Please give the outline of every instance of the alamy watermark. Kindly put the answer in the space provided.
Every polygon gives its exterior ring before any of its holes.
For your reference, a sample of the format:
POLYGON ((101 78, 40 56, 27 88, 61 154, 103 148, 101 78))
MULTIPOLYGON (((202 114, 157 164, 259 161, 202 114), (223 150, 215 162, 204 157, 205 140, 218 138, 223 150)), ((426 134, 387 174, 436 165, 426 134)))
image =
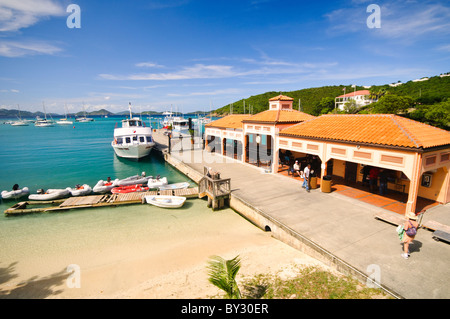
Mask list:
POLYGON ((381 286, 381 269, 379 265, 375 264, 370 264, 367 268, 367 270, 366 270, 369 275, 366 281, 366 286, 369 288, 380 288, 381 286))
POLYGON ((366 21, 367 27, 371 29, 376 28, 381 28, 381 9, 379 5, 374 4, 370 4, 367 8, 366 11, 367 13, 371 13, 368 17, 366 21))
POLYGON ((68 288, 81 288, 81 269, 79 265, 75 264, 71 264, 67 266, 66 272, 70 273, 70 274, 66 280, 66 284, 68 288))
POLYGON ((71 13, 68 17, 66 21, 66 23, 67 27, 71 29, 76 28, 81 28, 81 9, 79 5, 75 4, 71 4, 67 7, 66 12, 71 13))

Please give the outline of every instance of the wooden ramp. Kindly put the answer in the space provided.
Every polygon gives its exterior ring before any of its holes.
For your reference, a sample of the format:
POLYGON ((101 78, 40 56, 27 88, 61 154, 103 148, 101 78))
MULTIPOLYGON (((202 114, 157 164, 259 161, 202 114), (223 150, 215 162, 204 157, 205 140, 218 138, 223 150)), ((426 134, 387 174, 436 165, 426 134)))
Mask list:
POLYGON ((397 226, 401 224, 404 224, 405 220, 405 219, 404 215, 401 215, 396 213, 384 211, 379 211, 381 212, 377 212, 374 216, 375 219, 381 220, 394 225, 397 226))
POLYGON ((64 201, 59 207, 64 208, 62 207, 77 206, 85 206, 94 205, 99 203, 108 195, 94 195, 92 196, 72 197, 64 201))

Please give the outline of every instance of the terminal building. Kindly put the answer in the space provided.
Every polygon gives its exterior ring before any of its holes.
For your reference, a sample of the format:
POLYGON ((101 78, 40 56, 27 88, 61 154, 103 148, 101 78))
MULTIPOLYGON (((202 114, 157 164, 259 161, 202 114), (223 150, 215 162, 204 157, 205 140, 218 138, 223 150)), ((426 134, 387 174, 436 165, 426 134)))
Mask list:
POLYGON ((417 198, 422 198, 441 203, 450 203, 450 132, 429 125, 391 114, 324 115, 317 117, 292 109, 293 99, 282 94, 269 100, 269 110, 253 115, 229 115, 205 125, 206 150, 220 154, 248 164, 260 167, 274 174, 280 174, 284 171, 283 166, 290 167, 296 159, 303 167, 310 163, 322 186, 325 177, 351 185, 364 183, 364 167, 368 166, 388 172, 388 191, 404 194, 406 204, 405 213, 416 212, 417 198))

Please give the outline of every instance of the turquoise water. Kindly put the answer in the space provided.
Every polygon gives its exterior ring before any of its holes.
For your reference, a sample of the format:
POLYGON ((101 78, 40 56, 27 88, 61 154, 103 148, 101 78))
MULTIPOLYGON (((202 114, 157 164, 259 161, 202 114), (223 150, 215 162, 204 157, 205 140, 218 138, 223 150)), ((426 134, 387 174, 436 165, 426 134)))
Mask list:
MULTIPOLYGON (((77 184, 87 184, 93 187, 100 179, 105 180, 109 175, 112 179, 119 178, 124 178, 144 172, 148 175, 167 177, 170 184, 190 180, 166 163, 159 153, 153 150, 150 156, 138 161, 133 161, 119 158, 115 156, 111 143, 116 122, 119 126, 122 118, 116 117, 109 118, 96 118, 94 122, 80 123, 75 122, 71 125, 56 125, 52 127, 19 126, 0 124, 0 190, 11 190, 13 185, 17 183, 20 188, 27 186, 32 194, 41 189, 73 187, 77 184)), ((0 222, 5 218, 3 211, 18 201, 11 200, 2 200, 0 204, 1 217, 0 222)), ((152 126, 157 128, 158 124, 154 122, 152 126)), ((147 125, 149 125, 149 119, 145 119, 147 125)), ((26 200, 24 196, 21 200, 26 200)))
MULTIPOLYGON (((147 281, 154 276, 172 271, 172 260, 177 259, 179 267, 194 260, 205 260, 208 256, 217 254, 219 249, 254 240, 252 236, 259 238, 259 233, 255 234, 254 227, 231 209, 220 210, 220 215, 211 211, 204 199, 188 199, 181 209, 165 209, 146 204, 128 205, 113 207, 76 209, 58 212, 38 213, 6 217, 3 211, 19 201, 3 200, 0 204, 0 271, 3 275, 0 281, 0 298, 42 298, 63 296, 76 298, 94 295, 99 297, 98 290, 113 293, 147 281), (83 279, 82 289, 67 289, 65 281, 68 265, 76 264, 82 269, 83 279), (132 279, 127 275, 129 265, 131 269, 132 279)), ((152 151, 150 156, 138 162, 117 158, 110 144, 116 122, 120 122, 121 118, 107 118, 88 123, 75 123, 69 126, 40 127, 15 127, 0 123, 0 190, 9 190, 16 182, 21 187, 27 186, 33 194, 40 188, 63 188, 85 183, 94 186, 100 178, 124 178, 144 171, 149 175, 167 176, 169 183, 186 181, 194 183, 164 161, 160 153, 152 151)))

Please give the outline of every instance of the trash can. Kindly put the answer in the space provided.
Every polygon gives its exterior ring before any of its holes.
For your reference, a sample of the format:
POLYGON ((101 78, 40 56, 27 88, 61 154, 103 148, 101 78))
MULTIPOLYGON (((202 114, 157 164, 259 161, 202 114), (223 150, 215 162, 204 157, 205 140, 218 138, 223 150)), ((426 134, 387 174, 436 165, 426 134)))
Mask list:
POLYGON ((317 188, 317 178, 316 176, 312 176, 310 180, 310 188, 313 189, 317 188))
POLYGON ((321 191, 325 193, 330 193, 331 191, 331 179, 332 179, 330 175, 324 175, 322 179, 321 191))

